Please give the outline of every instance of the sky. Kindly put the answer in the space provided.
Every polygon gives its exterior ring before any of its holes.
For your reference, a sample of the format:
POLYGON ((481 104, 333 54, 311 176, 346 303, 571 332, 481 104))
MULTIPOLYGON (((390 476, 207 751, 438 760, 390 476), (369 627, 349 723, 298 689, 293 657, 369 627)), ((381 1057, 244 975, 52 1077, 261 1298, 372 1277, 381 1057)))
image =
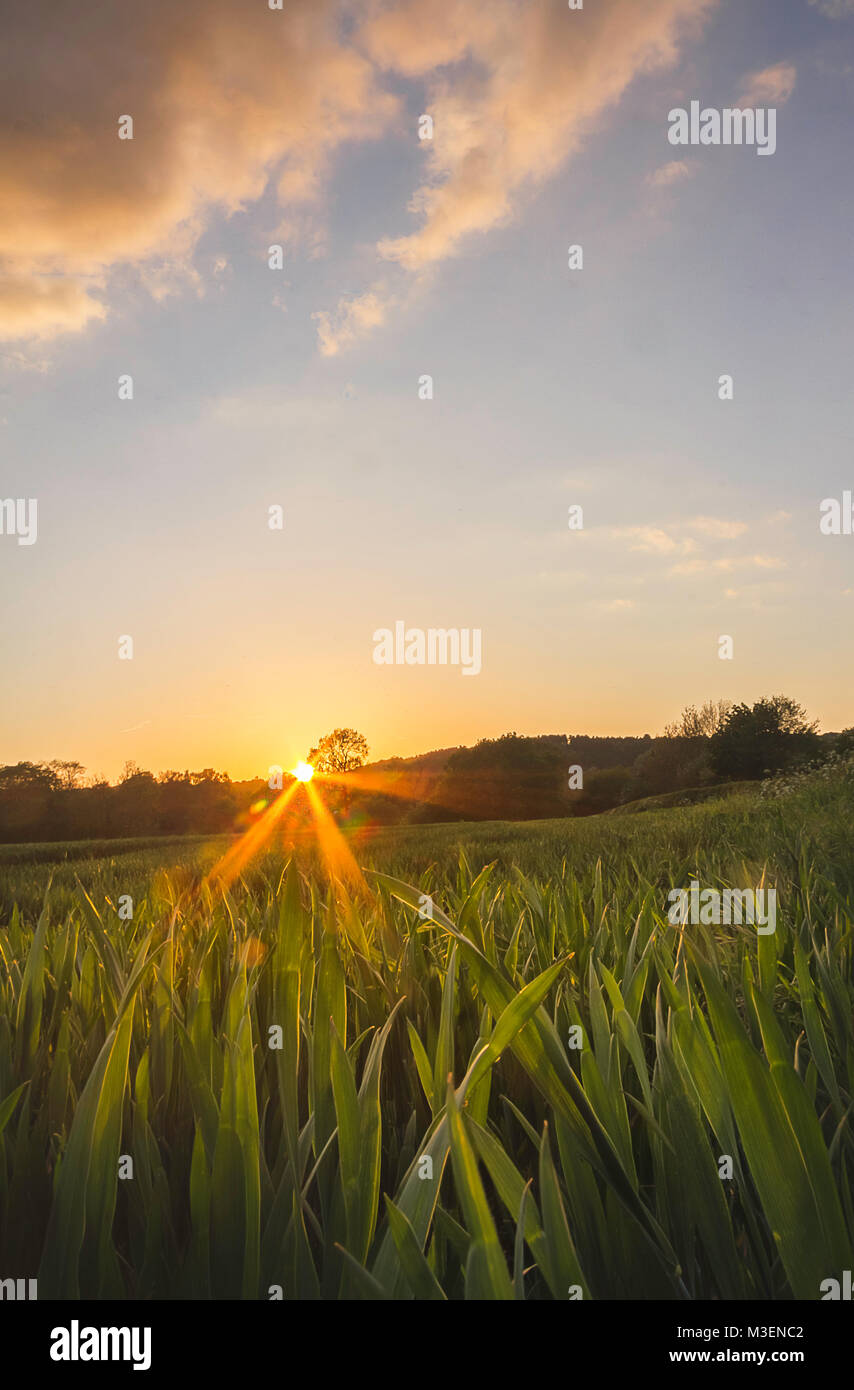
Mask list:
POLYGON ((113 780, 128 759, 154 771, 212 766, 240 779, 294 763, 333 726, 357 727, 377 759, 518 733, 656 734, 688 703, 789 694, 828 730, 854 725, 852 536, 821 533, 820 503, 854 487, 852 464, 854 0, 587 0, 579 11, 560 0, 286 1, 281 11, 260 0, 152 0, 142 6, 7 0, 0 110, 0 499, 38 499, 36 543, 0 534, 0 761, 72 759, 113 780), (691 105, 775 109, 777 149, 669 143, 669 112, 691 105), (479 629, 483 667, 376 664, 374 634, 401 621, 410 629, 479 629), (582 246, 583 269, 569 268, 569 246, 582 246), (582 507, 583 528, 569 528, 569 507, 582 507))

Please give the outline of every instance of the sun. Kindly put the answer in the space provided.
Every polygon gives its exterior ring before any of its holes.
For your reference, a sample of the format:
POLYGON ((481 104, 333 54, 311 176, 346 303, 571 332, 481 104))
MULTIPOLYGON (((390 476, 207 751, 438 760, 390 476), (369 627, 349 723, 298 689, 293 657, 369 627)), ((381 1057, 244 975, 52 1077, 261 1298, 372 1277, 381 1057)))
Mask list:
POLYGON ((293 776, 298 780, 302 782, 309 782, 312 778, 314 774, 314 769, 311 765, 304 761, 300 760, 292 771, 293 776))

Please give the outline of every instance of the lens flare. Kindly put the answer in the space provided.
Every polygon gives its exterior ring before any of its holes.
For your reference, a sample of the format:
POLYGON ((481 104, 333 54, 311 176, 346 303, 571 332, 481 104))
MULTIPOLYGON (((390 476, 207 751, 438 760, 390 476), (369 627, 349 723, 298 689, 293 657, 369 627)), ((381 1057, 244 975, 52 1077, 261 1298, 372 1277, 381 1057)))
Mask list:
POLYGON ((314 774, 314 768, 307 762, 300 760, 292 771, 292 775, 299 781, 306 783, 310 781, 314 774))

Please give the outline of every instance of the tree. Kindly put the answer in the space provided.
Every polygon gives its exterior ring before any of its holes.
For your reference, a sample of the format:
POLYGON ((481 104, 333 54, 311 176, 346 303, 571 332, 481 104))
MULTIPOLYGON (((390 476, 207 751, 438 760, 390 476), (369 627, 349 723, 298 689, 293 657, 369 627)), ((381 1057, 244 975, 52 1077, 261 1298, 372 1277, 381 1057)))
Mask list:
POLYGON ((781 694, 758 702, 753 708, 763 707, 771 711, 777 720, 781 733, 796 735, 814 734, 818 727, 818 720, 808 721, 803 707, 794 700, 781 694))
POLYGON ((206 768, 201 771, 190 774, 192 789, 192 824, 208 834, 232 828, 238 808, 229 777, 210 768, 206 768))
POLYGON ((631 801, 649 796, 701 786, 709 779, 709 740, 700 736, 685 736, 675 734, 651 741, 650 747, 635 760, 625 784, 624 800, 631 801))
POLYGON ((441 779, 434 793, 434 800, 445 810, 460 818, 482 820, 507 819, 522 820, 569 814, 571 807, 582 800, 580 794, 570 794, 567 774, 570 763, 576 761, 587 770, 583 757, 571 758, 566 735, 528 737, 511 732, 494 739, 482 739, 474 747, 458 749, 449 756, 441 779))
POLYGON ((364 765, 369 755, 369 747, 364 736, 351 728, 338 728, 322 738, 319 743, 309 754, 307 760, 318 773, 343 773, 351 771, 364 765))
MULTIPOLYGON (((339 774, 351 772, 365 764, 369 754, 369 748, 365 737, 350 727, 336 729, 322 738, 310 752, 306 761, 320 774, 339 774)), ((337 803, 338 812, 346 817, 349 813, 351 800, 351 788, 342 786, 331 800, 337 803)))
POLYGON ((54 759, 47 765, 55 774, 59 781, 60 786, 65 789, 72 789, 77 787, 81 784, 85 768, 82 764, 76 761, 58 760, 54 759))
POLYGON ((756 778, 788 768, 817 756, 822 744, 817 734, 817 721, 809 722, 803 708, 791 698, 779 695, 758 700, 752 707, 742 703, 731 708, 722 727, 711 737, 710 750, 712 767, 719 775, 734 778, 756 778))
POLYGON ((161 833, 170 835, 187 833, 192 827, 192 814, 191 783, 189 771, 180 772, 169 770, 158 776, 158 822, 161 833))
POLYGON ((578 815, 597 814, 615 807, 619 805, 630 774, 629 766, 616 766, 610 768, 590 771, 584 778, 583 789, 572 794, 574 811, 578 815))
POLYGON ((698 711, 694 705, 685 706, 678 722, 665 725, 664 737, 669 738, 681 737, 685 738, 712 737, 724 724, 732 706, 729 700, 721 699, 717 701, 710 700, 705 702, 698 711))
POLYGON ((31 787, 36 787, 50 791, 56 790, 61 783, 52 765, 22 761, 17 764, 0 767, 0 790, 25 789, 31 787))
POLYGON ((49 823, 55 794, 59 786, 59 780, 55 771, 48 765, 23 761, 0 768, 0 833, 6 842, 50 839, 49 823))
POLYGON ((135 763, 127 762, 119 784, 112 790, 111 803, 117 829, 122 836, 142 836, 158 834, 158 813, 159 791, 156 779, 150 771, 140 770, 135 763))

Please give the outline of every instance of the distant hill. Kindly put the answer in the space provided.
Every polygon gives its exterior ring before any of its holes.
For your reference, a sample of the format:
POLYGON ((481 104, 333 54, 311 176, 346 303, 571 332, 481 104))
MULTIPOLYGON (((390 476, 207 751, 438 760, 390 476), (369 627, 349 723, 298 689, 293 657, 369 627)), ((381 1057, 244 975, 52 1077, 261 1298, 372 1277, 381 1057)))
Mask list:
POLYGON ((652 745, 651 736, 634 737, 551 734, 524 736, 513 732, 469 746, 440 749, 412 757, 379 760, 352 773, 351 814, 371 821, 415 823, 458 820, 536 819, 594 813, 615 804, 634 761, 652 745), (572 791, 568 783, 571 765, 582 766, 587 792, 572 791))
MULTIPOLYGON (((530 821, 624 811, 629 814, 726 795, 744 785, 739 779, 766 775, 760 769, 792 767, 854 748, 854 729, 816 736, 809 731, 771 734, 759 726, 758 734, 736 734, 734 761, 719 758, 720 744, 695 732, 662 736, 520 735, 514 731, 467 746, 446 747, 411 756, 379 759, 322 785, 323 801, 340 825, 369 834, 372 827, 467 821, 530 821)), ((17 844, 240 833, 256 823, 259 813, 277 799, 264 776, 235 782, 212 769, 154 774, 131 765, 115 786, 96 778, 82 785, 80 764, 23 762, 0 767, 0 843, 17 844)), ((281 806, 281 830, 296 835, 312 827, 312 811, 307 797, 296 795, 281 806)), ((761 701, 746 715, 764 718, 774 702, 761 701)))
POLYGON ((408 757, 394 757, 367 763, 364 770, 378 772, 408 770, 437 774, 443 771, 450 756, 459 751, 460 745, 449 748, 435 750, 408 757))

